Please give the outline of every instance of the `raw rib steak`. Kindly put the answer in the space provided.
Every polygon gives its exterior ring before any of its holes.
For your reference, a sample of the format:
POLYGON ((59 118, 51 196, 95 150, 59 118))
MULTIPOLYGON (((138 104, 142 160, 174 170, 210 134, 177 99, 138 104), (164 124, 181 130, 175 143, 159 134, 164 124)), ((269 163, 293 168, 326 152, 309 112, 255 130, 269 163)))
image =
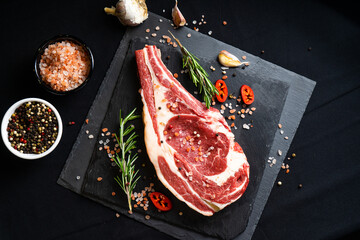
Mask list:
POLYGON ((141 93, 143 104, 143 119, 145 127, 145 142, 148 155, 155 168, 158 177, 161 181, 176 197, 201 214, 210 216, 240 198, 247 187, 249 180, 249 165, 242 149, 238 143, 234 141, 234 136, 225 120, 218 110, 214 108, 207 109, 203 104, 192 96, 172 75, 162 62, 160 50, 153 46, 147 46, 143 49, 135 52, 141 86, 141 93))

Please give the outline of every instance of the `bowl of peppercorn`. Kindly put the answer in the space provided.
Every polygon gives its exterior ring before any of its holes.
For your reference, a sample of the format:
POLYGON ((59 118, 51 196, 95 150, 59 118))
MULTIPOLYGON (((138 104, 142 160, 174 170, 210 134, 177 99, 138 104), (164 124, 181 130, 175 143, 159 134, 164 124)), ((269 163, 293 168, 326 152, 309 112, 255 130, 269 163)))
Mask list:
POLYGON ((17 102, 10 107, 5 114, 2 120, 1 127, 1 133, 4 144, 9 150, 11 152, 18 157, 29 160, 42 158, 52 152, 56 147, 60 141, 63 129, 62 122, 60 115, 53 105, 43 99, 35 98, 27 98, 17 102))

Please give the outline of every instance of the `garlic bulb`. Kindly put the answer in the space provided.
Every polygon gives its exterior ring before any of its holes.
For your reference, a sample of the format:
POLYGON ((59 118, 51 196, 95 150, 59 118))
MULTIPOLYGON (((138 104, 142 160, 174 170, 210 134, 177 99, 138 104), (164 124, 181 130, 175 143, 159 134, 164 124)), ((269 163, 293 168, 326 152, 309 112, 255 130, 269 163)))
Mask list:
POLYGON ((186 21, 179 9, 177 5, 177 0, 175 0, 175 5, 173 9, 172 10, 172 15, 173 21, 176 27, 177 25, 177 27, 184 26, 186 22, 186 21))
POLYGON ((123 25, 128 26, 136 26, 140 24, 145 20, 148 18, 148 11, 147 6, 145 2, 145 0, 119 0, 116 5, 116 9, 115 7, 108 8, 104 8, 104 11, 108 14, 116 16, 123 25))

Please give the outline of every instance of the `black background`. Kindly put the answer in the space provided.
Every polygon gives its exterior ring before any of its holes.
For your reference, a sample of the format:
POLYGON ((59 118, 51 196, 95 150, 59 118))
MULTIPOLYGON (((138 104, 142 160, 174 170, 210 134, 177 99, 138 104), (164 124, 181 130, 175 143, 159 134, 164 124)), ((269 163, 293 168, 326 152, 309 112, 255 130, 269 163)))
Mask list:
MULTIPOLYGON (((360 125, 360 62, 359 58, 360 22, 356 15, 354 3, 343 1, 331 4, 320 1, 184 1, 178 3, 191 28, 193 19, 199 21, 204 14, 207 25, 200 26, 200 32, 206 33, 211 30, 215 38, 316 81, 317 85, 289 151, 297 154, 296 158, 286 161, 290 166, 290 173, 280 172, 278 179, 284 183, 281 187, 274 187, 254 235, 253 239, 352 239, 360 230, 360 184, 358 180, 360 165, 358 156, 360 125), (227 26, 222 25, 223 19, 228 22, 227 26), (304 188, 297 188, 301 182, 304 188)), ((45 158, 33 161, 17 159, 1 144, 0 189, 0 239, 173 239, 168 236, 124 216, 116 217, 113 211, 55 184, 108 67, 126 29, 116 19, 103 13, 103 7, 113 5, 116 1, 31 1, 17 2, 3 1, 0 9, 1 53, 1 97, 0 112, 2 116, 13 103, 26 97, 38 97, 50 101, 59 111, 64 122, 75 121, 75 126, 65 126, 62 140, 54 152, 45 158), (59 34, 72 34, 85 41, 92 50, 95 58, 95 68, 91 81, 79 92, 66 96, 55 96, 38 87, 33 70, 34 55, 41 42, 59 34)), ((165 0, 151 1, 147 0, 149 11, 169 18, 173 2, 165 0)))

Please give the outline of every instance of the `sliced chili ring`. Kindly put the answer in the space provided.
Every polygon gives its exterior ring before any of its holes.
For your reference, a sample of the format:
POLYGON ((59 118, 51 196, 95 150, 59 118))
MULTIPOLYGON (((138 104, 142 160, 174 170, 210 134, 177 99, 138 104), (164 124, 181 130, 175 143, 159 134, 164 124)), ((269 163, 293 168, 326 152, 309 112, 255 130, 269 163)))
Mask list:
POLYGON ((254 93, 252 89, 248 86, 247 85, 243 85, 240 89, 241 96, 244 103, 248 105, 252 104, 254 101, 254 93))
POLYGON ((217 100, 222 103, 223 102, 225 102, 228 96, 228 89, 225 82, 221 79, 216 81, 215 86, 219 93, 220 94, 216 95, 217 100))
POLYGON ((151 200, 155 207, 162 211, 168 211, 172 209, 172 203, 170 199, 166 196, 163 194, 159 192, 153 192, 149 194, 151 200))

